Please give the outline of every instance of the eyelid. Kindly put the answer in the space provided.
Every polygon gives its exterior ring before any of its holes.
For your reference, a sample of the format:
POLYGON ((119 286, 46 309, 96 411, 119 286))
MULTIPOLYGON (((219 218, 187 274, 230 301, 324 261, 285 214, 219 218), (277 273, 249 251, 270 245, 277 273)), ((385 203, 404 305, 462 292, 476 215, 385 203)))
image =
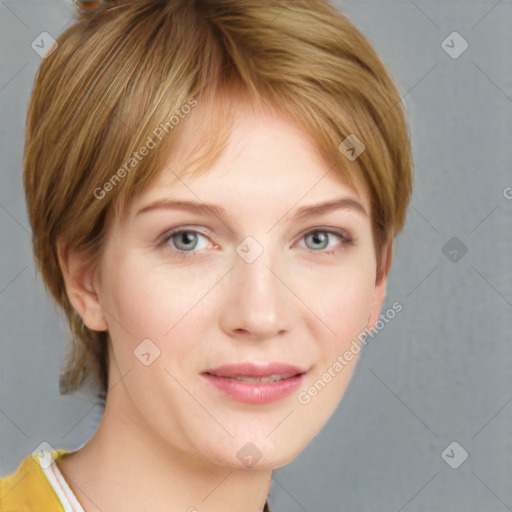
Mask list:
POLYGON ((342 238, 353 241, 354 237, 349 230, 342 228, 331 226, 315 226, 306 230, 302 233, 301 238, 311 233, 318 232, 323 232, 332 234, 340 236, 342 238))

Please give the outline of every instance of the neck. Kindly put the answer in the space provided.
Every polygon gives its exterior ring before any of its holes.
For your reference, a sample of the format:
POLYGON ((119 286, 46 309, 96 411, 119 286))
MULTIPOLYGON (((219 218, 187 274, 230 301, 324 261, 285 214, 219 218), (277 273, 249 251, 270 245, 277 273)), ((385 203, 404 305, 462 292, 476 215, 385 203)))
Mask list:
POLYGON ((262 512, 270 489, 271 471, 232 468, 214 464, 205 459, 199 459, 182 450, 170 440, 160 439, 138 415, 134 413, 131 401, 120 385, 108 394, 104 413, 96 432, 82 449, 66 457, 59 462, 60 469, 86 512, 102 512, 151 510, 155 512, 201 512, 205 510, 212 512, 262 512))

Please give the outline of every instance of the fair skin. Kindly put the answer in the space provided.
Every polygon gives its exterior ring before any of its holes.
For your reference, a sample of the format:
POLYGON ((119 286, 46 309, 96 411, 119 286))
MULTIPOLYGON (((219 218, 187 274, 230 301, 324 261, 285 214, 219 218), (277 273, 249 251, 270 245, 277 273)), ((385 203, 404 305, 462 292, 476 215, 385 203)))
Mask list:
MULTIPOLYGON (((307 391, 348 348, 355 337, 377 320, 385 294, 385 276, 377 280, 369 198, 362 188, 350 188, 322 161, 307 135, 281 117, 241 110, 225 151, 205 175, 172 181, 176 161, 112 223, 97 272, 92 275, 79 254, 62 247, 60 257, 70 301, 90 329, 109 331, 111 338, 108 399, 100 426, 85 447, 58 464, 86 512, 142 511, 261 512, 269 492, 272 470, 292 461, 330 418, 346 389, 355 364, 356 357, 306 405, 297 400, 298 393, 307 391), (291 394, 267 404, 243 403, 223 393, 204 378, 204 371, 224 364, 243 362, 285 362, 303 369, 300 386, 291 394), (154 202, 175 200, 221 205, 227 213, 225 218, 203 212, 161 206, 141 211, 154 202), (151 339, 161 354, 147 367, 133 353, 144 339, 151 339), (237 246, 250 235, 264 250, 251 264, 236 252, 237 246), (300 218, 298 209, 344 198, 341 207, 300 218), (249 441, 261 458, 250 468, 236 454, 249 441), (193 232, 187 236, 162 237, 173 228, 183 228, 193 232), (342 235, 325 233, 337 229, 342 235)), ((390 257, 391 243, 383 253, 390 257)))

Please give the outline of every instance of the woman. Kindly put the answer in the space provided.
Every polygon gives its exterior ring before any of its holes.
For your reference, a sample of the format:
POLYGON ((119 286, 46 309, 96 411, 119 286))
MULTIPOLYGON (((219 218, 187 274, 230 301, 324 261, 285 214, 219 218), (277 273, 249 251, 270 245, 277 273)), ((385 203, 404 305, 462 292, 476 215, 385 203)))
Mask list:
POLYGON ((273 470, 293 460, 331 417, 348 384, 365 334, 378 322, 392 256, 393 239, 403 226, 413 176, 408 130, 395 83, 368 42, 343 15, 322 0, 205 0, 128 0, 109 3, 104 9, 77 21, 60 36, 38 72, 28 115, 24 180, 36 258, 46 285, 66 314, 74 338, 61 379, 61 392, 73 392, 90 378, 106 396, 105 412, 96 431, 83 448, 73 452, 44 447, 23 461, 16 473, 0 480, 0 510, 161 511, 266 511, 273 470))

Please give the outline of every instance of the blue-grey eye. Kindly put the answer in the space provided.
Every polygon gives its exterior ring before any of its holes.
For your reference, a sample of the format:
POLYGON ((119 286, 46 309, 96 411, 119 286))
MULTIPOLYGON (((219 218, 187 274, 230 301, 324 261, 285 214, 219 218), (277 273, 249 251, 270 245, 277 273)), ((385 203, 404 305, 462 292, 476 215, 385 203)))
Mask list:
POLYGON ((329 249, 334 250, 338 248, 339 245, 341 247, 353 244, 352 237, 347 233, 343 231, 340 232, 326 229, 316 229, 311 231, 302 237, 307 248, 316 251, 322 251, 328 253, 333 251, 323 251, 323 249, 329 249))
POLYGON ((324 231, 315 231, 310 233, 305 236, 306 244, 310 249, 324 249, 327 247, 329 240, 329 234, 324 231), (307 245, 309 240, 311 242, 312 246, 307 245))
POLYGON ((170 235, 169 240, 172 240, 173 245, 179 250, 187 252, 200 249, 205 247, 196 247, 202 237, 207 243, 208 239, 204 236, 194 231, 180 231, 170 235))

